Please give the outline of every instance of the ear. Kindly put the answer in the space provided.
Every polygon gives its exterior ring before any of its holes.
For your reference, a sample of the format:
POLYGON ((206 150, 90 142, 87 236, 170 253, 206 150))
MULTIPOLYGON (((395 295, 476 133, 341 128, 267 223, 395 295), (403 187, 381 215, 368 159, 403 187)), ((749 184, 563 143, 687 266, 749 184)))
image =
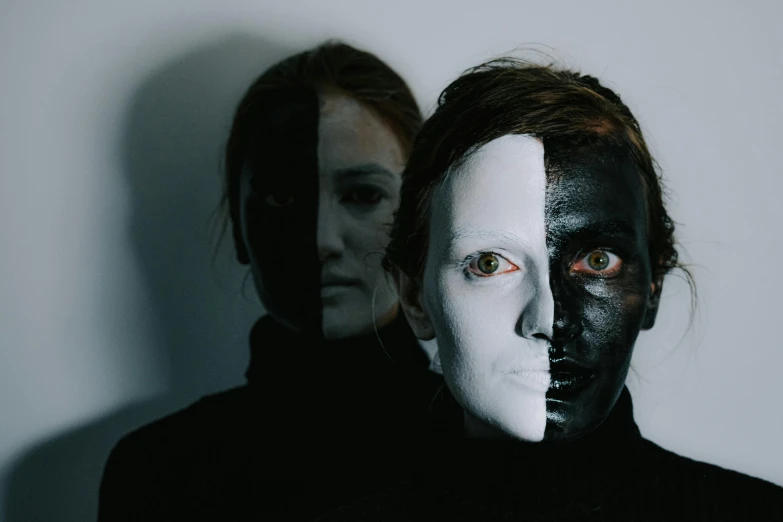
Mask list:
POLYGON ((241 227, 239 223, 239 216, 234 215, 231 220, 232 226, 232 232, 237 258, 240 264, 246 265, 250 264, 250 259, 244 240, 241 227))
POLYGON ((642 326, 642 330, 649 330, 654 326, 659 306, 663 282, 663 274, 654 277, 651 283, 651 291, 647 303, 645 315, 642 326))
POLYGON ((414 334, 418 339, 425 340, 430 340, 435 338, 435 332, 429 317, 422 304, 421 286, 419 282, 410 277, 398 268, 394 268, 394 280, 400 300, 400 305, 407 320, 414 334))

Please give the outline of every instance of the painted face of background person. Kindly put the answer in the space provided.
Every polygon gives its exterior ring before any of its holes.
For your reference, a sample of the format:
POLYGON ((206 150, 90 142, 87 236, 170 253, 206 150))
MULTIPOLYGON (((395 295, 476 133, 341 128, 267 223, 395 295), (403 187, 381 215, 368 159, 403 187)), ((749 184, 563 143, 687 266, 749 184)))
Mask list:
POLYGON ((384 249, 389 240, 389 230, 394 211, 398 208, 404 157, 399 141, 385 122, 370 109, 350 97, 334 92, 324 92, 321 97, 318 150, 319 181, 320 185, 317 243, 318 255, 321 262, 321 297, 323 308, 323 330, 326 338, 345 338, 373 331, 373 320, 377 326, 383 326, 393 319, 398 310, 397 293, 381 264, 384 249))
POLYGON ((438 340, 446 382, 466 413, 466 429, 477 436, 506 435, 529 441, 576 439, 592 430, 606 418, 623 387, 637 333, 653 323, 660 285, 652 293, 644 194, 638 174, 616 149, 582 147, 516 135, 502 137, 482 147, 449 175, 433 197, 429 244, 420 296, 421 310, 438 340))
POLYGON ((372 111, 350 97, 334 92, 324 92, 318 97, 307 91, 298 96, 271 103, 264 129, 253 151, 253 168, 247 169, 242 181, 241 213, 243 232, 257 289, 267 310, 282 323, 297 331, 320 331, 328 339, 346 338, 373 331, 373 319, 379 327, 387 323, 397 314, 397 296, 380 265, 381 253, 388 240, 387 228, 399 202, 400 174, 405 160, 399 142, 383 120, 372 111))

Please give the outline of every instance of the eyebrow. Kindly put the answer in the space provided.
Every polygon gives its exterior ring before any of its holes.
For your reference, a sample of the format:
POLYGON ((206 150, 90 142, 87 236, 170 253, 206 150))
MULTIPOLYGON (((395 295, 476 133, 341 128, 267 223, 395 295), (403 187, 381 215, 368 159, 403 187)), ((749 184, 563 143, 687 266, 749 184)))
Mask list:
POLYGON ((335 170, 333 174, 345 181, 350 181, 370 175, 380 175, 388 178, 391 180, 395 180, 399 178, 399 176, 381 165, 376 163, 366 163, 335 170))
MULTIPOLYGON (((464 240, 477 239, 483 241, 489 241, 507 245, 529 244, 529 241, 522 238, 518 235, 497 230, 483 229, 476 229, 468 227, 459 227, 454 230, 449 239, 450 248, 464 240)), ((609 236, 620 237, 630 240, 634 240, 638 237, 634 228, 621 221, 612 220, 588 224, 571 229, 565 228, 565 236, 609 236)))
POLYGON ((492 241, 507 244, 524 244, 529 243, 515 234, 505 232, 497 230, 483 229, 476 229, 468 227, 457 227, 451 235, 449 242, 453 244, 466 239, 477 239, 487 241, 492 241))

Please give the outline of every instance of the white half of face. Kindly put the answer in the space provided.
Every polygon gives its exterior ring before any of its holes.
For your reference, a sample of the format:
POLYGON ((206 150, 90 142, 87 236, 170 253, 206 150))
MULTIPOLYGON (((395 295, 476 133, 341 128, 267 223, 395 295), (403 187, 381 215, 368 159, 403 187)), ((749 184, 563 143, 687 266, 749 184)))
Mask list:
POLYGON ((422 287, 422 303, 434 327, 444 376, 450 389, 467 414, 467 427, 477 420, 515 438, 531 441, 542 441, 546 426, 546 395, 550 382, 548 348, 554 314, 554 302, 549 283, 549 261, 546 243, 545 210, 546 181, 543 142, 531 136, 511 135, 499 138, 483 146, 458 168, 453 169, 434 195, 432 210, 429 246, 422 287), (492 254, 499 262, 497 271, 490 275, 475 275, 476 260, 483 254, 492 254))
POLYGON ((402 148, 391 128, 374 112, 351 97, 336 93, 322 93, 318 135, 319 198, 317 240, 318 255, 322 263, 321 297, 323 306, 323 332, 327 339, 347 338, 367 333, 389 322, 397 310, 397 293, 381 264, 384 250, 389 240, 389 228, 398 205, 404 159, 402 148))

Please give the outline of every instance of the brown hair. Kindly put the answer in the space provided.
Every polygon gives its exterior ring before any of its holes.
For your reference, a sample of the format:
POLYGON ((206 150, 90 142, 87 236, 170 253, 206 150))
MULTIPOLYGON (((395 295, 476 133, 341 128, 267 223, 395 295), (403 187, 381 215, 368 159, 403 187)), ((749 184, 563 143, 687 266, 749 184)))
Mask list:
MULTIPOLYGON (((415 136, 422 124, 422 116, 418 105, 408 85, 395 71, 373 54, 355 48, 339 41, 330 40, 314 48, 289 57, 274 65, 261 74, 248 89, 238 105, 225 151, 222 207, 228 210, 228 217, 234 225, 235 244, 242 245, 241 238, 237 237, 239 218, 239 184, 240 174, 248 156, 248 149, 263 117, 263 99, 271 92, 292 89, 308 89, 317 94, 325 90, 333 89, 348 95, 376 112, 389 126, 398 140, 406 157, 410 154, 415 136)), ((240 262, 247 262, 246 254, 239 248, 237 254, 240 262)))
POLYGON ((676 267, 682 268, 693 289, 691 275, 679 262, 674 237, 674 224, 663 204, 664 188, 658 168, 649 151, 637 121, 618 95, 593 77, 553 65, 542 65, 515 58, 500 58, 470 69, 447 87, 440 96, 435 114, 422 126, 404 172, 400 206, 396 215, 384 263, 387 269, 395 265, 411 278, 422 277, 429 239, 430 209, 434 191, 444 180, 450 170, 468 158, 473 151, 496 138, 512 134, 529 134, 543 139, 550 138, 612 144, 625 149, 638 169, 646 192, 650 244, 649 249, 654 277, 661 277, 676 267))

